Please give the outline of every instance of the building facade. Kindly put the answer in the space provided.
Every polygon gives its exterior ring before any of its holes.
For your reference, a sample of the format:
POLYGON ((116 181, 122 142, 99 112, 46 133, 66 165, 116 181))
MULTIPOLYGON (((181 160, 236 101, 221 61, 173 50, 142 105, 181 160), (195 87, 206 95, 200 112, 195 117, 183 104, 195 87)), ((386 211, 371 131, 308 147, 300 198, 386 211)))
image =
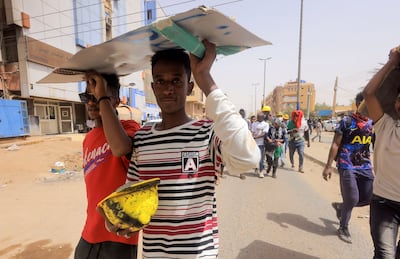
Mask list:
MULTIPOLYGON (((297 104, 297 81, 291 82, 293 81, 285 83, 283 86, 278 86, 274 88, 273 92, 268 95, 266 99, 266 104, 270 106, 274 115, 279 112, 290 113, 291 111, 296 110, 297 104)), ((315 107, 316 93, 314 83, 303 81, 303 79, 300 83, 300 95, 299 102, 301 110, 311 113, 311 112, 315 111, 315 107)))
MULTIPOLYGON (((31 135, 40 134, 47 134, 70 133, 85 129, 87 116, 85 106, 80 102, 78 94, 86 89, 85 82, 62 84, 37 84, 36 82, 45 76, 80 50, 103 42, 129 31, 152 22, 163 14, 155 1, 81 0, 64 1, 46 0, 0 0, 0 98, 26 100, 28 108, 28 114, 31 127, 31 135)), ((156 114, 158 109, 154 98, 150 98, 152 91, 148 89, 152 78, 146 77, 146 72, 139 72, 121 78, 121 98, 125 104, 140 109, 144 114, 151 113, 156 114)))

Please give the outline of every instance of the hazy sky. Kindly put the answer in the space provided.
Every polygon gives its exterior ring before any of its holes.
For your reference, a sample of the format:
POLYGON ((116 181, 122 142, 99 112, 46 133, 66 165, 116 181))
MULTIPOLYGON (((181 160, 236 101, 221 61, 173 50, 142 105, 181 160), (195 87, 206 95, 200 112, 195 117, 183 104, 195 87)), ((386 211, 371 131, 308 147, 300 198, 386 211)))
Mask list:
MULTIPOLYGON (((400 44, 400 0, 304 0, 303 7, 303 23, 301 79, 315 84, 317 103, 326 103, 331 105, 333 100, 333 89, 336 77, 338 77, 337 103, 347 105, 366 84, 376 70, 386 61, 391 48, 400 44)), ((236 22, 263 39, 270 41, 274 45, 253 48, 231 56, 219 58, 213 67, 212 73, 218 85, 227 93, 238 108, 244 108, 251 113, 254 109, 254 94, 257 90, 257 109, 261 101, 263 92, 264 70, 264 63, 258 59, 272 57, 267 61, 266 78, 266 96, 278 85, 282 85, 287 82, 296 80, 298 71, 299 32, 300 26, 300 10, 301 0, 243 0, 239 1, 219 0, 190 1, 180 0, 157 0, 166 13, 171 15, 204 5, 215 8, 226 15, 236 17, 236 22), (169 7, 164 7, 172 4, 176 5, 169 7)))

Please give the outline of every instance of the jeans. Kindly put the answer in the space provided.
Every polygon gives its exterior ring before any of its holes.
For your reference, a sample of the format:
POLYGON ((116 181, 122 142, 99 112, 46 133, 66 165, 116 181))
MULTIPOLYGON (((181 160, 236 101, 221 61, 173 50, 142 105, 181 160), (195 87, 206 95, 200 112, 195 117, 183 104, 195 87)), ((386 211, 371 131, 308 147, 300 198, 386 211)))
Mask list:
POLYGON ((258 145, 259 149, 260 149, 261 157, 259 164, 259 170, 260 172, 265 169, 264 168, 265 151, 265 146, 263 145, 258 145))
POLYGON ((303 168, 304 156, 304 150, 305 142, 303 141, 296 142, 292 141, 289 141, 289 156, 292 167, 294 164, 294 154, 296 150, 297 150, 299 157, 299 169, 301 169, 303 168))
POLYGON ((272 167, 272 171, 273 175, 275 175, 277 170, 279 159, 279 157, 272 157, 268 155, 267 154, 266 158, 268 166, 267 171, 267 175, 270 171, 272 167))
POLYGON ((281 164, 283 165, 286 163, 285 159, 286 161, 285 157, 286 159, 286 152, 288 144, 289 143, 285 140, 281 147, 282 147, 282 151, 280 159, 281 160, 281 164))
POLYGON ((343 227, 348 227, 348 226, 353 208, 357 206, 358 207, 369 205, 372 197, 373 178, 371 178, 360 175, 356 172, 351 170, 347 170, 339 169, 340 181, 340 188, 343 201, 341 208, 341 215, 340 226, 343 227))
POLYGON ((390 200, 380 197, 374 194, 371 201, 370 210, 370 230, 372 238, 374 245, 374 259, 387 259, 400 258, 399 250, 400 250, 398 245, 396 249, 396 242, 398 234, 398 230, 400 222, 400 202, 390 200))

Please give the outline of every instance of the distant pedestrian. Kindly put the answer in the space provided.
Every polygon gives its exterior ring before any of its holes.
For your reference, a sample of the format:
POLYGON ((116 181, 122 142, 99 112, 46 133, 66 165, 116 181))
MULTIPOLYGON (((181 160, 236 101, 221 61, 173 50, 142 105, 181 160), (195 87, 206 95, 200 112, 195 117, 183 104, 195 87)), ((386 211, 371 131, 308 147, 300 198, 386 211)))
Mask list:
POLYGON ((321 142, 322 126, 322 124, 321 119, 318 119, 315 127, 316 134, 313 138, 312 136, 312 141, 314 141, 314 139, 318 138, 319 140, 319 142, 321 142))
POLYGON ((276 176, 278 165, 279 159, 281 155, 282 151, 283 141, 284 143, 283 137, 284 133, 282 127, 281 128, 281 123, 278 118, 276 118, 272 120, 272 124, 267 134, 265 146, 266 150, 266 154, 267 164, 268 164, 266 174, 268 175, 271 171, 272 168, 272 177, 274 178, 278 177, 276 176))
POLYGON ((282 146, 281 159, 280 157, 281 162, 280 166, 283 167, 285 166, 286 162, 286 153, 288 149, 289 136, 287 127, 288 125, 289 120, 289 116, 288 114, 284 114, 282 118, 282 122, 281 126, 284 132, 283 138, 284 142, 282 146))
POLYGON ((246 118, 246 113, 244 109, 242 107, 239 111, 239 113, 241 116, 246 122, 248 126, 249 131, 251 128, 250 129, 251 124, 249 119, 246 118))
MULTIPOLYGON (((336 165, 338 169, 340 178, 340 187, 343 203, 334 203, 332 204, 335 209, 337 214, 340 218, 340 226, 337 233, 339 238, 345 242, 352 243, 351 236, 348 227, 352 211, 354 207, 369 205, 372 195, 372 187, 374 178, 370 156, 370 145, 372 142, 372 121, 368 118, 357 112, 342 119, 335 131, 335 134, 330 149, 327 162, 323 171, 323 178, 328 181, 331 177, 332 173, 332 162, 336 159, 336 165)), ((356 106, 358 108, 363 99, 362 92, 356 95, 356 106)))
POLYGON ((383 110, 383 105, 378 99, 376 95, 385 79, 388 74, 400 65, 400 46, 391 50, 389 55, 389 59, 385 65, 374 75, 365 88, 363 92, 369 116, 374 122, 374 130, 376 134, 374 148, 374 168, 376 176, 373 186, 373 195, 370 207, 370 229, 372 238, 374 245, 374 258, 400 258, 400 245, 396 244, 400 222, 400 176, 399 172, 400 144, 400 105, 400 91, 399 87, 400 77, 392 81, 392 91, 395 92, 397 97, 392 105, 395 111, 396 119, 393 118, 383 110))
POLYGON ((252 125, 256 120, 256 116, 254 115, 253 114, 250 118, 250 125, 252 125))
POLYGON ((265 117, 263 112, 259 112, 257 115, 257 120, 252 126, 251 132, 255 141, 258 146, 260 151, 261 157, 258 168, 255 168, 255 174, 256 174, 261 178, 265 177, 264 176, 264 168, 265 150, 265 146, 264 139, 269 129, 269 125, 268 123, 264 121, 264 116, 265 117))
POLYGON ((310 118, 307 119, 307 123, 309 130, 309 134, 311 137, 313 130, 313 120, 310 118))
MULTIPOLYGON (((300 109, 292 112, 292 118, 288 124, 288 133, 290 134, 289 141, 289 156, 292 168, 295 168, 294 161, 294 155, 297 150, 299 161, 299 165, 298 170, 300 173, 304 173, 303 167, 304 159, 304 151, 306 139, 305 140, 305 135, 308 130, 308 126, 306 121, 303 117, 303 113, 300 109)), ((308 137, 307 144, 310 147, 309 139, 308 137)))

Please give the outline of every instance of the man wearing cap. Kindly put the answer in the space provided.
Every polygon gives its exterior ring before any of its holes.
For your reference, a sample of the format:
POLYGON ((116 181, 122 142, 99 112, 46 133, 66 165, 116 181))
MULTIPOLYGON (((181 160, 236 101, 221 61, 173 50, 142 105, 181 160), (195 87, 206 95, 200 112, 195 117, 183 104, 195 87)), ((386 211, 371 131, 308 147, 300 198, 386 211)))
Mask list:
POLYGON ((264 121, 268 122, 269 120, 270 122, 271 117, 270 119, 271 115, 271 107, 267 105, 265 105, 261 108, 263 109, 261 110, 264 115, 264 121))

